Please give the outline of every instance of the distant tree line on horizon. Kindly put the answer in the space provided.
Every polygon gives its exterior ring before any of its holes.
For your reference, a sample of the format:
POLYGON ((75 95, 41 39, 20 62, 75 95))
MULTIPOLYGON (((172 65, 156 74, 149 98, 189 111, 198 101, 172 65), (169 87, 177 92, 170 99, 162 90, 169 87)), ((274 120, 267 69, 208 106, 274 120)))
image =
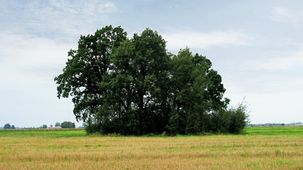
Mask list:
POLYGON ((291 123, 265 123, 253 124, 249 124, 246 126, 253 127, 263 126, 265 127, 280 126, 303 126, 303 123, 301 122, 295 122, 291 123))
POLYGON ((54 126, 52 125, 49 126, 49 127, 45 124, 40 127, 41 128, 75 128, 75 123, 69 121, 65 121, 61 123, 60 122, 56 122, 54 126))
POLYGON ((158 134, 162 133, 173 134, 192 134, 213 132, 218 133, 240 133, 246 124, 247 116, 244 104, 234 108, 228 108, 229 99, 223 97, 225 91, 221 76, 212 67, 211 61, 205 56, 198 54, 193 54, 188 48, 182 49, 175 55, 166 50, 166 42, 157 32, 147 28, 140 34, 135 34, 128 39, 126 32, 120 27, 105 26, 91 35, 80 36, 77 49, 68 51, 69 57, 63 72, 54 79, 57 84, 58 97, 71 97, 74 104, 74 114, 77 120, 83 120, 88 133, 98 132, 103 134, 112 133, 140 135, 153 133, 158 134))
MULTIPOLYGON (((56 122, 54 127, 52 125, 48 126, 45 124, 41 125, 43 126, 37 127, 29 127, 30 129, 43 128, 41 129, 51 128, 75 128, 75 123, 69 121, 65 121, 61 123, 60 122, 56 122)), ((3 129, 16 129, 15 125, 11 125, 10 123, 6 123, 3 127, 3 129)), ((22 128, 20 129, 29 129, 27 128, 22 128)), ((19 127, 17 128, 19 129, 21 128, 19 127)))

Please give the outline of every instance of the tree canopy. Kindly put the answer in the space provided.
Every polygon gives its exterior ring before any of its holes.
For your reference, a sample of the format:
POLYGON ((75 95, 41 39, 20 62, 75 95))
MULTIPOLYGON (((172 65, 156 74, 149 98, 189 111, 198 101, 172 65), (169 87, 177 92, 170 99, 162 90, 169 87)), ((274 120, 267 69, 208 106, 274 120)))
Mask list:
POLYGON ((238 133, 244 128, 246 119, 245 109, 226 109, 230 99, 223 98, 225 89, 222 83, 222 79, 218 72, 211 68, 211 61, 204 56, 197 54, 192 54, 188 48, 180 50, 176 55, 169 53, 166 49, 166 42, 157 32, 147 28, 141 34, 134 34, 131 38, 127 38, 126 32, 120 27, 107 26, 97 31, 93 35, 81 36, 78 45, 78 49, 68 51, 68 60, 62 74, 55 78, 57 85, 58 97, 72 97, 76 119, 84 121, 88 132, 130 134, 167 133, 174 134, 178 133, 185 134, 212 132, 223 132, 238 133))

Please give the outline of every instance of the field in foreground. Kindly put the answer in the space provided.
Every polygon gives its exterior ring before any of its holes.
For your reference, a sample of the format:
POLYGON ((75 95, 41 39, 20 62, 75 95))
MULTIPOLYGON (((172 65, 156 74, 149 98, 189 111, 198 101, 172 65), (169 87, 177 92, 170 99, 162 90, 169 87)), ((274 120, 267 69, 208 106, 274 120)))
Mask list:
POLYGON ((217 135, 195 136, 180 136, 170 137, 164 136, 142 137, 112 137, 108 136, 88 135, 82 130, 28 130, 0 131, 0 169, 90 169, 303 169, 303 127, 257 127, 246 129, 244 135, 217 135))

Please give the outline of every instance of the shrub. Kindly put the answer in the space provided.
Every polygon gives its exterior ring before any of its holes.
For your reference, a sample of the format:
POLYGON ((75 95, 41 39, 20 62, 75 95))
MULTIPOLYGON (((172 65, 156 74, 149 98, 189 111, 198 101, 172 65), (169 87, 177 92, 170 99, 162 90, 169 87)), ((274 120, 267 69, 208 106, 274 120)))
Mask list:
POLYGON ((246 125, 248 121, 247 119, 248 117, 246 109, 246 106, 242 104, 241 103, 238 107, 229 109, 228 111, 230 115, 230 119, 229 132, 232 133, 239 133, 243 130, 246 125))

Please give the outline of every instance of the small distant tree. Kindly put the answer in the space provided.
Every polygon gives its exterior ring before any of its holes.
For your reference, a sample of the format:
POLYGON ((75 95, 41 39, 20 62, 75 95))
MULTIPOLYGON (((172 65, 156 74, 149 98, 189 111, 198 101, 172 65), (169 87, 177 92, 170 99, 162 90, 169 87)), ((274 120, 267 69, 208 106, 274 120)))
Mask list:
POLYGON ((56 122, 55 125, 55 127, 61 127, 61 123, 60 122, 56 122))
POLYGON ((68 121, 64 121, 66 122, 61 123, 61 127, 64 128, 75 128, 75 123, 68 121))
POLYGON ((11 129, 16 129, 14 125, 13 126, 12 124, 11 129))
POLYGON ((43 127, 41 128, 45 128, 49 127, 45 124, 41 126, 43 127))
POLYGON ((3 128, 6 129, 11 129, 11 125, 8 123, 6 124, 5 124, 3 128))

